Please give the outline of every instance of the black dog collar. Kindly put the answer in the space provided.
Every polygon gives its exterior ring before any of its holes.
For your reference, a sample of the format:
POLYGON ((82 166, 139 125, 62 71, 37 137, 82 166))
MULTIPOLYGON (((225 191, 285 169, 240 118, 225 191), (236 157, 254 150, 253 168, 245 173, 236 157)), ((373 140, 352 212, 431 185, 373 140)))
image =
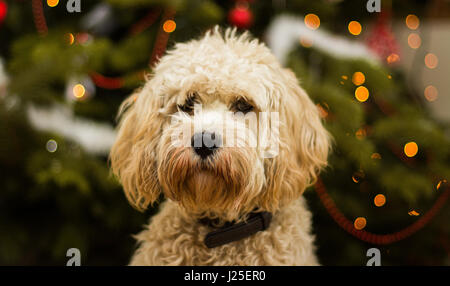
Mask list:
MULTIPOLYGON (((212 248, 226 244, 231 242, 240 240, 250 236, 260 231, 266 230, 269 226, 272 218, 272 214, 268 212, 259 212, 257 213, 250 213, 247 220, 243 222, 237 223, 227 223, 222 227, 214 231, 210 232, 205 236, 204 243, 208 248, 212 248)), ((215 221, 207 219, 203 219, 199 221, 205 225, 213 226, 215 221)))

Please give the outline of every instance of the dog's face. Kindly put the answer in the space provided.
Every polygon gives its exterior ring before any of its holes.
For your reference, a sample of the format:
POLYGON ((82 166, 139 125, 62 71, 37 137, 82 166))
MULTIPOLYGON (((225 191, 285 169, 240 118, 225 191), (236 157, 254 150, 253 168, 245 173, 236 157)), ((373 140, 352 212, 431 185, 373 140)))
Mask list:
POLYGON ((157 199, 162 191, 167 198, 179 203, 188 213, 198 216, 218 217, 227 220, 238 219, 244 214, 257 209, 273 212, 301 195, 305 188, 314 181, 319 171, 326 163, 329 146, 329 137, 322 125, 316 107, 300 87, 293 73, 282 68, 267 48, 255 40, 251 41, 246 35, 238 37, 229 29, 223 37, 216 29, 201 39, 178 45, 161 59, 144 88, 127 99, 120 108, 121 119, 117 140, 111 151, 110 158, 113 172, 119 177, 129 201, 140 210, 157 199))

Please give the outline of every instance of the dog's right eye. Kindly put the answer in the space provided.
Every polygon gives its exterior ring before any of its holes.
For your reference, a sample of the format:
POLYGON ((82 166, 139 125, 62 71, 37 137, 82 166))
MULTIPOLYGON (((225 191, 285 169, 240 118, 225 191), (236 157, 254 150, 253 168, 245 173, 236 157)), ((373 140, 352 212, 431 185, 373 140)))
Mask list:
POLYGON ((180 110, 186 113, 192 113, 194 108, 195 100, 195 94, 188 96, 185 103, 181 105, 177 105, 180 110))

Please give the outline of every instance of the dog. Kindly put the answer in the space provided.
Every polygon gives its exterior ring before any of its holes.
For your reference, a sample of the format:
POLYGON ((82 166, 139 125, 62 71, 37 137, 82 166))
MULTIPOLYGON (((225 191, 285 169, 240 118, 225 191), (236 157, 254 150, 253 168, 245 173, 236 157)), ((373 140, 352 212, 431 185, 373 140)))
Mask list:
POLYGON ((317 107, 300 86, 293 72, 282 67, 265 45, 245 32, 241 34, 230 28, 224 31, 216 26, 200 38, 184 43, 178 43, 159 60, 143 88, 127 98, 119 109, 118 135, 110 153, 111 170, 123 186, 127 199, 137 210, 143 210, 163 196, 167 199, 159 205, 160 209, 143 231, 136 236, 138 246, 129 265, 320 265, 315 253, 314 238, 311 229, 311 215, 302 196, 303 191, 315 182, 320 171, 326 166, 330 145, 330 136, 322 124, 317 107), (264 124, 251 124, 256 119, 268 118, 264 124), (270 134, 263 137, 259 133, 270 134))

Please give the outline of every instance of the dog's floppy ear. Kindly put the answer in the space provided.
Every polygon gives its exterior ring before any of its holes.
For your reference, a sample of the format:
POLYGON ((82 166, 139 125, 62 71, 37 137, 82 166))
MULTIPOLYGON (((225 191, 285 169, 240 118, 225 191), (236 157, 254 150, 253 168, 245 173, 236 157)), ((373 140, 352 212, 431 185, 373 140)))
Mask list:
POLYGON ((143 210, 151 203, 155 202, 161 193, 156 170, 156 150, 161 130, 162 120, 158 111, 161 106, 161 98, 152 93, 150 82, 141 90, 136 92, 125 100, 120 107, 118 117, 120 120, 118 127, 118 132, 116 140, 110 152, 110 160, 112 172, 118 177, 124 189, 125 194, 130 203, 138 210, 143 210))
POLYGON ((330 145, 330 138, 329 134, 323 126, 316 106, 311 100, 303 89, 299 86, 298 81, 293 72, 284 68, 281 74, 282 78, 282 85, 278 91, 281 97, 279 111, 281 123, 280 126, 280 145, 278 156, 265 160, 266 182, 267 188, 261 205, 266 209, 273 211, 297 198, 302 194, 306 187, 314 183, 321 169, 326 166, 330 145))
POLYGON ((306 174, 307 185, 314 184, 319 173, 327 164, 327 159, 331 144, 331 138, 328 132, 323 125, 319 114, 319 110, 303 89, 299 86, 298 81, 294 73, 287 69, 283 69, 287 81, 288 95, 288 102, 284 105, 287 125, 290 130, 292 135, 291 141, 292 148, 295 153, 302 172, 306 174))

